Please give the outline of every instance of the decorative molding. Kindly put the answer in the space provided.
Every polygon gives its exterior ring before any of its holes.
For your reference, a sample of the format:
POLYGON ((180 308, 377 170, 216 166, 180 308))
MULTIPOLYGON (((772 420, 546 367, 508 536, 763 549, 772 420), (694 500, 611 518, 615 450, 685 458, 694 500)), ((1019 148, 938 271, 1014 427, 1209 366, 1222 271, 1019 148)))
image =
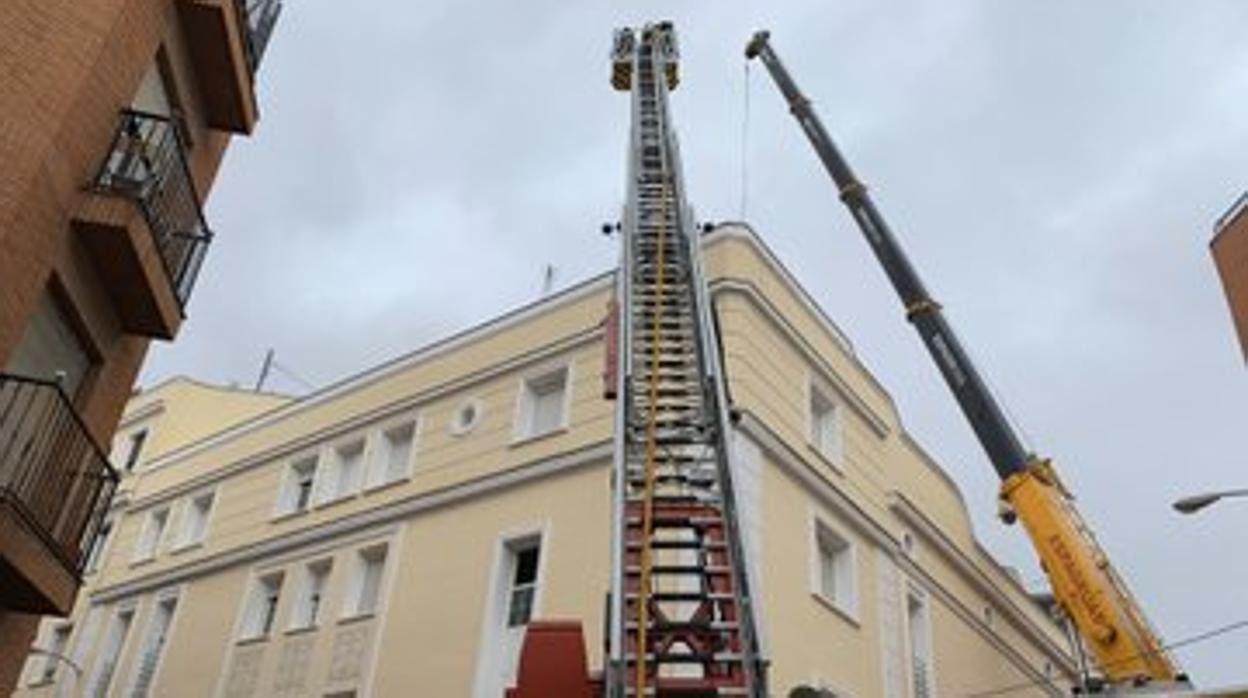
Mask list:
POLYGON ((307 548, 362 531, 401 521, 425 511, 457 503, 598 463, 610 462, 611 442, 603 441, 553 458, 528 463, 436 490, 417 494, 385 505, 359 512, 322 524, 187 562, 176 567, 97 589, 89 594, 92 603, 105 603, 143 593, 152 589, 193 579, 225 568, 298 551, 303 555, 307 548))
MULTIPOLYGON (((809 365, 818 367, 820 381, 830 386, 845 399, 845 404, 853 409, 868 425, 877 436, 882 438, 890 432, 887 420, 863 400, 840 376, 827 361, 792 325, 774 305, 751 281, 734 277, 720 277, 709 284, 713 296, 736 294, 746 298, 803 356, 809 365)), ((844 354, 888 401, 892 402, 887 392, 872 379, 869 372, 855 359, 853 353, 844 354)))
MULTIPOLYGON (((252 454, 230 464, 151 494, 133 500, 132 508, 140 509, 245 471, 277 460, 289 458, 305 450, 319 450, 324 442, 331 442, 359 430, 370 428, 410 410, 418 411, 427 403, 453 393, 469 389, 476 385, 561 353, 575 350, 598 340, 602 333, 601 328, 590 328, 566 336, 535 350, 521 354, 473 373, 437 384, 419 392, 377 407, 338 422, 331 428, 305 434, 280 444, 252 454)), ((153 468, 170 467, 220 443, 217 439, 226 439, 223 433, 161 457, 153 468)), ((258 430, 270 425, 266 422, 247 424, 247 431, 258 430)))
MULTIPOLYGON (((742 410, 738 428, 759 444, 794 481, 827 506, 844 522, 888 555, 899 569, 922 586, 1027 676, 1046 683, 1042 668, 1033 667, 1024 656, 984 624, 977 610, 968 606, 927 571, 901 551, 900 542, 884 525, 867 513, 836 484, 823 477, 761 420, 749 411, 742 410)), ((989 585, 990 597, 1008 611, 1017 629, 1070 675, 1076 671, 1073 659, 1061 648, 1053 643, 1012 603, 998 590, 989 585)), ((946 557, 954 571, 974 584, 980 571, 962 556, 946 557)))
MULTIPOLYGON (((520 324, 534 317, 547 313, 613 287, 614 270, 593 277, 560 292, 434 342, 409 353, 348 377, 287 405, 280 406, 255 418, 165 454, 149 463, 148 471, 166 467, 191 456, 325 403, 340 396, 379 382, 403 371, 466 345, 520 324)), ((601 326, 575 333, 572 337, 601 334, 601 326)), ((516 356, 522 359, 527 353, 516 356)))
MULTIPOLYGON (((902 493, 895 491, 891 494, 889 508, 926 540, 937 553, 948 562, 981 593, 985 595, 1010 623, 1036 645, 1045 648, 1046 652, 1068 660, 1066 653, 1041 631, 1036 628, 1034 623, 1020 607, 1007 595, 1002 593, 997 585, 928 517, 902 493)), ((1003 572, 1002 577, 1019 595, 1028 596, 1028 592, 1013 578, 1003 572)), ((989 627, 981 612, 976 613, 971 609, 977 625, 982 624, 985 628, 989 627)), ((1075 666, 1071 663, 1068 667, 1073 671, 1075 666)))

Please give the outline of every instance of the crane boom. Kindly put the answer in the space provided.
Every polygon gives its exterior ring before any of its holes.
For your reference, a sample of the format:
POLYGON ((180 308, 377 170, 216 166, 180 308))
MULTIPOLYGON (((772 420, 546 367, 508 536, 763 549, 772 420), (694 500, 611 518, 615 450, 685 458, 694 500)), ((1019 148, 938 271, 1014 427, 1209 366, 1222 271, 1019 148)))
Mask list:
POLYGON ((763 62, 833 181, 839 193, 903 303, 907 319, 914 325, 1001 479, 1001 500, 1011 516, 1021 520, 1041 561, 1057 601, 1086 645, 1110 689, 1129 691, 1147 684, 1152 690, 1162 685, 1187 683, 1077 511, 1072 498, 1058 478, 1051 462, 1027 452, 941 311, 941 306, 933 300, 870 196, 840 152, 770 45, 768 32, 758 31, 746 46, 746 59, 757 57, 763 62))

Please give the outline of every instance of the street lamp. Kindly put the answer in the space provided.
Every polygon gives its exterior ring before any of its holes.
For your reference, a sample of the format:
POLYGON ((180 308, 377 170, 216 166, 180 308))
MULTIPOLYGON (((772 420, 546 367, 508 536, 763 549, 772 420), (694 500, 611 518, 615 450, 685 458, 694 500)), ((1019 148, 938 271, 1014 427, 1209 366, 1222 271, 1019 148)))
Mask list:
POLYGON ((1174 502, 1172 506, 1182 514, 1192 514, 1224 498, 1248 496, 1248 489, 1240 489, 1198 494, 1184 497, 1174 502))

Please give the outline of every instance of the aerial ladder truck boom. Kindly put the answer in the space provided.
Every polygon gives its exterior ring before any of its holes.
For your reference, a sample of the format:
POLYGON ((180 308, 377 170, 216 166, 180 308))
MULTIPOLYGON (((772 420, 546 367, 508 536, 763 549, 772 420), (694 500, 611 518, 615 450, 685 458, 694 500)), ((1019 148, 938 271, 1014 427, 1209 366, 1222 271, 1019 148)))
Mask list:
POLYGON ((940 305, 932 299, 880 212, 771 47, 767 31, 757 32, 746 47, 746 59, 759 58, 768 70, 838 190, 841 199, 850 212, 902 301, 907 319, 914 325, 1002 481, 1000 493, 1005 521, 1021 520, 1039 557, 1056 600, 1092 656, 1103 680, 1085 683, 1082 689, 1126 693, 1187 687, 1187 683, 1077 511, 1071 496, 1061 483, 1051 462, 1026 450, 943 315, 940 305))
POLYGON ((516 684, 506 695, 515 698, 767 698, 766 663, 761 652, 729 459, 731 428, 717 332, 701 260, 700 240, 685 194, 679 150, 668 107, 668 95, 679 83, 677 39, 670 21, 617 30, 613 39, 611 85, 631 98, 631 134, 627 168, 626 198, 618 228, 621 252, 614 299, 608 310, 605 393, 615 404, 611 558, 612 562, 604 673, 598 678, 588 679, 578 623, 530 623, 521 653, 516 684))
POLYGON ((725 386, 697 231, 686 199, 678 146, 668 107, 668 94, 679 82, 676 33, 668 21, 617 31, 612 48, 612 87, 631 96, 631 127, 626 200, 620 227, 621 251, 614 318, 616 399, 611 603, 605 688, 608 698, 655 696, 659 698, 767 698, 766 685, 729 462, 731 432, 725 386))

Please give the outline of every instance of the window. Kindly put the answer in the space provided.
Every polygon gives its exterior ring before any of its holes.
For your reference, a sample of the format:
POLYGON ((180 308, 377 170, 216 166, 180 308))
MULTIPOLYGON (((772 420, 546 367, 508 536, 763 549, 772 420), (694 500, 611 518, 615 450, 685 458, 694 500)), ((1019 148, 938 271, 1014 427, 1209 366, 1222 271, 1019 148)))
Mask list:
POLYGON ((73 626, 66 624, 53 627, 50 636, 41 648, 42 652, 38 654, 42 660, 39 672, 33 679, 32 684, 39 684, 52 682, 57 668, 65 659, 65 652, 73 626))
POLYGON ((408 476, 412 457, 415 432, 415 423, 408 423, 382 430, 374 451, 368 481, 369 486, 376 486, 401 480, 408 476))
POLYGON ((143 698, 148 695, 166 643, 177 601, 177 596, 167 596, 157 601, 139 654, 138 665, 134 668, 133 687, 127 695, 131 698, 143 698))
POLYGON ((203 542, 206 536, 209 518, 215 499, 215 492, 207 492, 190 498, 185 509, 180 543, 181 547, 192 546, 203 542))
POLYGON ((347 616, 362 616, 374 613, 380 600, 381 586, 387 554, 387 545, 379 545, 359 551, 351 590, 348 596, 347 616))
POLYGON ((855 561, 853 548, 846 538, 837 533, 821 521, 816 521, 815 528, 814 542, 816 561, 813 591, 819 598, 852 617, 856 618, 857 611, 855 561))
POLYGON ((143 447, 148 435, 148 429, 141 429, 129 434, 127 455, 124 464, 124 468, 125 472, 131 472, 137 464, 143 447))
POLYGON ((565 427, 568 377, 568 367, 564 367, 533 378, 526 379, 523 383, 520 399, 518 436, 522 438, 542 435, 565 427))
POLYGON ((362 468, 364 449, 364 440, 359 440, 333 449, 333 462, 330 471, 329 489, 325 492, 322 501, 332 501, 346 497, 358 490, 362 473, 362 468))
POLYGON ((327 559, 311 563, 305 567, 302 587, 292 621, 291 629, 311 628, 318 625, 324 596, 332 566, 332 561, 327 559))
POLYGON ((242 639, 253 639, 265 637, 271 632, 276 617, 284 576, 280 571, 261 576, 257 579, 249 599, 242 627, 242 639))
POLYGON ((152 559, 156 556, 168 522, 169 514, 169 507, 164 507, 148 513, 138 541, 133 562, 140 562, 152 559))
POLYGON ((278 511, 279 515, 306 511, 311 504, 318 464, 317 457, 313 455, 295 462, 288 468, 279 501, 278 511))
POLYGON ((112 519, 103 521, 96 536, 91 542, 85 558, 84 573, 91 573, 97 570, 102 563, 104 552, 110 540, 114 525, 112 519))
POLYGON ((510 551, 511 563, 511 578, 508 596, 507 627, 512 628, 527 625, 533 613, 534 599, 537 587, 540 550, 538 541, 529 541, 510 551))
POLYGON ((117 667, 118 661, 134 617, 134 609, 132 605, 117 611, 110 624, 99 656, 96 663, 89 689, 84 695, 97 696, 107 696, 117 667))
POLYGON ((49 288, 41 297, 21 337, 9 358, 5 372, 28 377, 56 381, 67 396, 74 397, 83 383, 92 363, 92 358, 69 316, 54 290, 49 288))
POLYGON ((810 441, 818 451, 833 463, 839 465, 842 459, 843 451, 841 428, 840 407, 825 393, 812 384, 810 391, 810 441))
POLYGON ((930 698, 933 694, 933 684, 931 674, 931 654, 927 604, 925 594, 911 588, 907 593, 907 636, 909 647, 909 655, 911 686, 911 694, 913 698, 930 698))

